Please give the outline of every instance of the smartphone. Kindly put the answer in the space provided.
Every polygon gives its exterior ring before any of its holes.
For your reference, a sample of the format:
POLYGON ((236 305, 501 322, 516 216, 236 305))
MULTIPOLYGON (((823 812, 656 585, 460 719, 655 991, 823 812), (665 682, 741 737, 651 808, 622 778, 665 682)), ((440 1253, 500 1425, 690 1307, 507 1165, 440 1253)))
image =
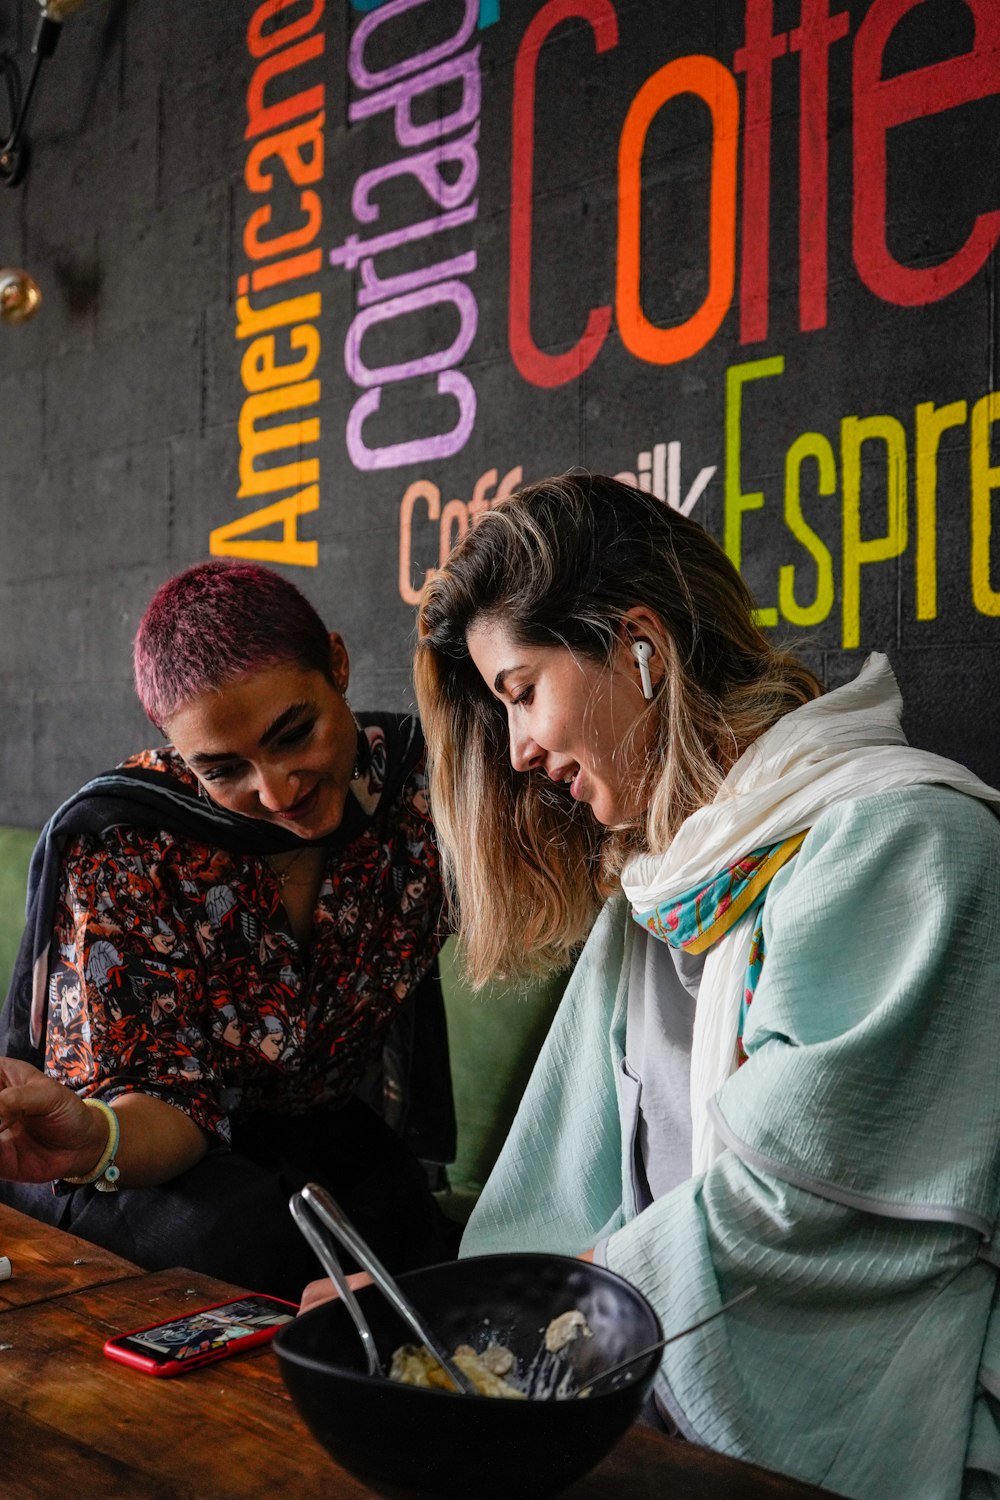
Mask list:
POLYGON ((248 1294, 238 1299, 200 1309, 161 1323, 108 1339, 104 1345, 104 1354, 145 1373, 157 1376, 174 1376, 270 1341, 279 1326, 292 1321, 298 1310, 295 1305, 266 1295, 248 1294))

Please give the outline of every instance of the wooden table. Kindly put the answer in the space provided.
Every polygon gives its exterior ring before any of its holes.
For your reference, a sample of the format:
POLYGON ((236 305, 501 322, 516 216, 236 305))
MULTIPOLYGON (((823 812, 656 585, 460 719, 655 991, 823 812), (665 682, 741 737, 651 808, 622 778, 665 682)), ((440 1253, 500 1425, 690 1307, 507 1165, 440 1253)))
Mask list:
MULTIPOLYGON (((371 1500, 374 1493, 334 1464, 297 1419, 270 1350, 253 1351, 174 1379, 152 1379, 106 1359, 100 1350, 106 1337, 241 1294, 244 1290, 183 1269, 150 1274, 108 1253, 0 1206, 0 1253, 12 1259, 13 1279, 0 1285, 0 1448, 5 1500, 241 1500, 371 1500)), ((565 1500, 831 1500, 828 1494, 635 1425, 598 1468, 564 1493, 565 1500)))
POLYGON ((0 1311, 48 1299, 88 1287, 143 1274, 140 1268, 90 1243, 42 1224, 0 1203, 0 1255, 6 1255, 15 1264, 12 1279, 0 1283, 0 1311))

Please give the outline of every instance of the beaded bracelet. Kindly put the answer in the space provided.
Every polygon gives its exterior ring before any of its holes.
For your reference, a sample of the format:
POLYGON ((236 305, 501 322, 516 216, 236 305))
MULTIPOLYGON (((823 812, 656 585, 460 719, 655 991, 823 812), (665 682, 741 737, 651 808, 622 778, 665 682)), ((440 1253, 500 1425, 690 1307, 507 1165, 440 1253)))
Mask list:
POLYGON ((116 1112, 108 1105, 102 1101, 94 1098, 87 1098, 82 1101, 86 1106, 100 1110, 105 1116, 108 1129, 108 1140, 104 1151, 94 1170, 89 1174, 78 1176, 64 1176, 62 1180, 73 1186, 94 1185, 98 1191, 106 1192, 117 1191, 120 1172, 115 1160, 120 1140, 120 1124, 116 1112))

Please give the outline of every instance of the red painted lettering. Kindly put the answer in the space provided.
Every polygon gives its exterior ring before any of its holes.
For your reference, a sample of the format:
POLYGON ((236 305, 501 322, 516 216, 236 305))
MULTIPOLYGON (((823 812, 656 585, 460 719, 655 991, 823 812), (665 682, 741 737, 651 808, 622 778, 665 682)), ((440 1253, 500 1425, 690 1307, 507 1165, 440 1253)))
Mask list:
POLYGON ((828 0, 802 0, 801 24, 791 35, 790 46, 801 53, 800 80, 799 165, 799 262, 800 274, 799 297, 800 327, 805 332, 827 326, 828 246, 828 187, 829 51, 831 44, 847 35, 850 20, 846 11, 830 16, 828 0))
POLYGON ((595 50, 599 53, 618 45, 617 15, 611 0, 549 0, 533 18, 518 49, 515 70, 512 133, 512 172, 510 232, 509 343, 514 365, 525 380, 540 387, 555 387, 577 378, 593 361, 605 340, 611 324, 611 308, 607 305, 590 311, 583 336, 570 350, 554 355, 540 350, 531 333, 531 278, 535 92, 537 60, 541 47, 554 28, 565 20, 577 18, 589 21, 593 32, 595 50))
POLYGON ((853 244, 855 264, 866 287, 883 300, 903 306, 920 306, 946 297, 970 280, 982 267, 1000 237, 1000 210, 978 216, 963 246, 945 261, 926 267, 905 266, 892 255, 887 242, 887 133, 893 128, 1000 92, 1000 0, 965 0, 975 20, 975 41, 971 52, 886 79, 882 77, 882 60, 889 38, 902 17, 924 0, 875 0, 858 30, 854 52, 854 189, 853 244))
POLYGON ((743 344, 766 338, 768 329, 772 83, 772 63, 787 52, 788 32, 773 34, 773 0, 746 0, 745 45, 734 55, 734 70, 746 73, 743 150, 743 211, 741 263, 740 339, 743 344))

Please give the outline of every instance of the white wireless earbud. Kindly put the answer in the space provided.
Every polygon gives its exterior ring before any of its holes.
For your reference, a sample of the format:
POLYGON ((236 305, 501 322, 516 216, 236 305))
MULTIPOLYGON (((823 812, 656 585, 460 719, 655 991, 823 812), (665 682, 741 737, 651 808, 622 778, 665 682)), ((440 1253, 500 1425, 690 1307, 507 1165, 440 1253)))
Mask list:
POLYGON ((651 643, 644 639, 637 639, 632 643, 631 650, 638 665, 643 695, 646 700, 651 700, 653 696, 653 685, 648 663, 653 655, 653 648, 651 643))

